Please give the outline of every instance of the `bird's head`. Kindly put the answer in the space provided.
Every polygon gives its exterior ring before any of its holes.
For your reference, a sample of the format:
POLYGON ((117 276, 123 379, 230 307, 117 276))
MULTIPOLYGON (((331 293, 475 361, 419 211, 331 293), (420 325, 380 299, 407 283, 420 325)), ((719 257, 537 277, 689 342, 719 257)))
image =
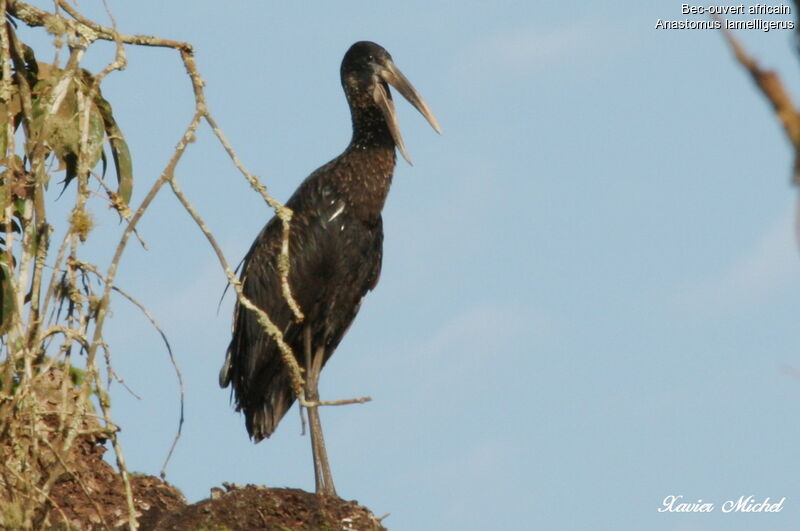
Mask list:
POLYGON ((386 122, 395 144, 410 165, 411 161, 405 148, 400 131, 396 113, 387 84, 392 86, 420 112, 437 132, 441 133, 437 120, 422 98, 394 63, 389 53, 378 44, 368 41, 361 41, 352 45, 345 55, 341 67, 342 83, 349 98, 356 94, 365 95, 368 100, 379 108, 386 122))

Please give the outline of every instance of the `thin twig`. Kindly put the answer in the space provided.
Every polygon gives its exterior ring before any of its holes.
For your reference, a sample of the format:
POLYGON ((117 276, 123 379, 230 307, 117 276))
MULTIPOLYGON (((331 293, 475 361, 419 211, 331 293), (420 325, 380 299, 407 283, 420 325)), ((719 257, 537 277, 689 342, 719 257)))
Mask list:
MULTIPOLYGON (((115 31, 111 28, 98 24, 84 17, 68 3, 62 0, 56 0, 56 4, 74 18, 74 20, 59 17, 61 21, 67 24, 72 32, 83 35, 91 40, 100 40, 115 41, 115 31)), ((21 20, 31 27, 44 26, 51 17, 57 16, 21 1, 9 0, 8 10, 13 16, 21 20)), ((120 41, 126 44, 145 46, 164 47, 192 51, 192 47, 189 43, 144 35, 133 35, 119 34, 118 37, 120 41)))
POLYGON ((359 397, 359 398, 335 400, 331 401, 311 401, 301 400, 301 405, 306 408, 326 406, 335 406, 355 404, 361 404, 372 401, 372 397, 359 397))
POLYGON ((304 399, 302 371, 298 364, 290 347, 285 341, 282 333, 265 312, 259 308, 244 294, 241 283, 235 276, 215 238, 197 211, 183 193, 175 179, 171 177, 170 182, 173 192, 201 230, 211 245, 227 277, 230 284, 235 290, 239 303, 249 310, 255 313, 260 324, 275 341, 281 353, 282 358, 289 370, 293 389, 297 397, 302 400, 304 399))
MULTIPOLYGON (((130 222, 132 213, 130 209, 124 202, 111 188, 105 180, 103 176, 92 170, 92 175, 101 186, 107 195, 105 196, 96 191, 96 195, 109 203, 109 208, 113 208, 125 221, 130 222)), ((133 233, 144 250, 149 250, 147 243, 139 233, 138 229, 134 228, 133 233)))
POLYGON ((166 468, 181 435, 184 421, 185 394, 183 377, 165 332, 145 306, 129 294, 115 285, 113 289, 119 293, 137 307, 143 313, 160 335, 166 347, 170 361, 175 371, 179 386, 179 399, 180 411, 177 431, 161 469, 160 474, 161 479, 165 479, 166 475, 166 468))
MULTIPOLYGON (((283 360, 289 371, 293 390, 299 399, 304 399, 302 371, 298 364, 290 347, 284 340, 282 333, 265 312, 256 306, 244 295, 241 284, 235 276, 215 239, 195 208, 182 192, 174 176, 174 166, 169 174, 170 184, 176 196, 207 238, 219 260, 231 286, 233 286, 240 304, 255 313, 259 322, 269 336, 273 338, 279 348, 283 360)), ((234 162, 250 183, 262 196, 266 201, 275 205, 283 215, 287 224, 291 218, 291 210, 283 207, 268 194, 265 187, 246 170, 227 141, 208 110, 203 89, 205 83, 198 71, 192 54, 181 49, 181 55, 188 74, 191 78, 196 104, 196 112, 206 120, 215 132, 234 162)), ((285 225, 285 237, 288 241, 288 225, 285 225)))
POLYGON ((305 317, 292 293, 288 279, 290 274, 289 243, 293 211, 275 199, 257 177, 245 168, 221 129, 208 111, 206 111, 205 118, 235 165, 250 184, 253 189, 260 194, 266 203, 271 206, 282 223, 282 239, 281 252, 278 258, 278 264, 281 281, 281 287, 283 296, 293 313, 297 322, 301 322, 305 317))

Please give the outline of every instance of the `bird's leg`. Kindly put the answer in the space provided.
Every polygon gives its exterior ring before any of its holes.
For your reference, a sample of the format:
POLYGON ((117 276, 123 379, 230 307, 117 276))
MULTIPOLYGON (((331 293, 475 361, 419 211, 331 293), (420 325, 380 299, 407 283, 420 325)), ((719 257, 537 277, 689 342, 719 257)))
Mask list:
MULTIPOLYGON (((307 407, 315 473, 316 494, 321 495, 328 495, 335 496, 336 494, 327 456, 322 429, 317 406, 307 407)), ((305 390, 306 400, 310 402, 319 402, 318 383, 324 357, 324 347, 319 347, 314 350, 311 344, 311 328, 307 326, 305 330, 305 351, 306 367, 305 390)))

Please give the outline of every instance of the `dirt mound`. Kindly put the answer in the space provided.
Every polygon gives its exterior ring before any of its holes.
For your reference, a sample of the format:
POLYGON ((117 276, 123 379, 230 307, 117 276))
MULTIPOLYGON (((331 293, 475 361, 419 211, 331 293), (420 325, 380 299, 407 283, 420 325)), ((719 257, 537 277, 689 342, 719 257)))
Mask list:
MULTIPOLYGON (((183 495, 175 487, 155 477, 135 474, 130 478, 141 531, 160 530, 240 530, 271 529, 288 531, 331 529, 346 531, 379 531, 385 529, 370 511, 354 502, 332 497, 322 497, 297 489, 275 489, 250 485, 243 487, 225 484, 225 489, 213 488, 211 498, 187 506, 183 495)), ((49 529, 67 529, 67 521, 72 528, 90 530, 126 527, 127 523, 127 508, 121 479, 109 464, 102 459, 105 448, 100 444, 84 441, 76 449, 81 455, 80 477, 67 474, 57 480, 52 489, 49 522, 49 529)))
MULTIPOLYGON (((51 492, 49 529, 67 529, 67 521, 73 529, 91 530, 123 527, 127 525, 128 512, 122 480, 109 464, 102 459, 105 448, 97 444, 85 452, 85 458, 80 475, 65 474, 56 481, 51 492)), ((154 529, 157 521, 163 516, 180 510, 186 507, 185 498, 177 488, 155 477, 133 474, 130 480, 141 530, 154 529)))
MULTIPOLYGON (((56 369, 42 375, 28 393, 30 407, 16 409, 0 403, 5 429, 0 431, 0 457, 6 465, 0 468, 0 529, 29 528, 55 530, 69 529, 92 530, 128 528, 128 509, 122 479, 104 457, 109 432, 101 427, 91 404, 68 377, 56 369), (30 505, 21 503, 35 497, 43 502, 30 505)), ((354 502, 332 497, 320 497, 297 489, 275 489, 249 485, 245 487, 224 484, 225 489, 213 488, 210 498, 188 506, 177 488, 153 476, 131 474, 130 481, 140 530, 207 530, 224 531, 266 529, 297 531, 304 530, 371 531, 385 529, 370 511, 354 502)))
POLYGON ((226 485, 227 492, 214 488, 211 497, 162 518, 153 529, 165 530, 229 529, 234 530, 268 529, 285 530, 316 530, 325 529, 349 531, 379 531, 385 529, 370 511, 354 501, 347 501, 332 497, 322 497, 297 489, 275 489, 250 485, 243 487, 226 485))

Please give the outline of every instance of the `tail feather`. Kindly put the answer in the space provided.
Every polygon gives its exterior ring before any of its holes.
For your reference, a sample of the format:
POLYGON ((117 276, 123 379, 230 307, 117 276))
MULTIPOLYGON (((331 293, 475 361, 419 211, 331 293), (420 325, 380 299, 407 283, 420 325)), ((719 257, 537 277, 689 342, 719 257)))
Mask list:
POLYGON ((231 374, 232 354, 230 349, 228 349, 223 365, 220 370, 218 380, 219 386, 222 388, 227 388, 231 381, 231 374))
POLYGON ((244 412, 248 434, 256 443, 272 435, 280 421, 295 401, 295 397, 290 385, 271 386, 265 397, 264 394, 249 404, 241 404, 237 407, 244 412))

